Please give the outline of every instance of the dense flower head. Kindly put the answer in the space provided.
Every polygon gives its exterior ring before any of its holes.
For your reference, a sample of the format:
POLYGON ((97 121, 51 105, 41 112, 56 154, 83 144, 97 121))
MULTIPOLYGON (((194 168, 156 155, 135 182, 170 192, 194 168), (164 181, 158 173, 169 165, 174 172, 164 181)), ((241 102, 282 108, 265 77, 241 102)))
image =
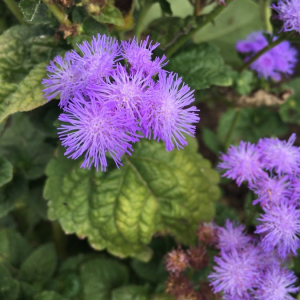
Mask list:
POLYGON ((168 253, 167 254, 165 258, 165 262, 166 270, 170 272, 178 275, 183 271, 189 266, 189 262, 188 257, 184 250, 180 248, 176 249, 175 249, 168 253))
POLYGON ((186 107, 194 101, 193 92, 188 86, 182 83, 182 79, 175 74, 163 71, 159 73, 159 79, 153 88, 149 89, 144 99, 141 109, 141 123, 145 137, 152 138, 157 141, 161 140, 165 142, 167 151, 173 150, 175 145, 178 149, 182 149, 187 143, 185 135, 195 136, 195 125, 191 124, 199 122, 199 118, 197 114, 198 109, 194 106, 186 107))
MULTIPOLYGON (((250 65, 250 68, 254 70, 258 73, 259 77, 263 77, 267 79, 272 79, 275 81, 281 80, 283 73, 285 76, 289 76, 293 74, 295 66, 297 62, 297 50, 291 46, 288 41, 284 41, 279 44, 265 53, 260 56, 257 60, 250 65)), ((236 48, 238 52, 245 54, 245 61, 247 61, 257 53, 268 45, 267 39, 264 35, 264 33, 259 31, 260 32, 254 32, 247 36, 245 40, 237 42, 236 48)), ((272 37, 273 41, 277 39, 277 37, 272 37)))
POLYGON ((231 179, 236 180, 237 184, 241 185, 243 181, 251 182, 256 180, 262 176, 264 176, 264 172, 262 170, 262 165, 256 145, 246 142, 241 141, 237 147, 231 145, 226 154, 221 153, 221 161, 218 165, 218 168, 222 170, 226 170, 223 176, 231 179))
POLYGON ((274 265, 264 270, 264 271, 259 278, 257 289, 255 292, 255 299, 262 300, 291 300, 295 299, 288 293, 296 293, 299 291, 299 287, 295 287, 294 284, 296 282, 297 278, 293 272, 284 268, 280 268, 278 265, 274 265))
POLYGON ((139 141, 143 133, 146 138, 165 142, 167 151, 173 150, 174 146, 180 149, 187 145, 185 135, 195 136, 195 125, 199 120, 196 107, 189 107, 194 100, 193 91, 178 78, 177 74, 169 74, 161 69, 166 63, 166 56, 152 58, 153 52, 160 44, 154 43, 148 37, 140 42, 135 38, 129 41, 122 41, 120 45, 114 38, 99 34, 89 42, 86 41, 78 45, 80 55, 73 50, 66 53, 65 57, 57 56, 47 68, 48 77, 42 81, 46 88, 43 90, 45 98, 49 100, 56 97, 60 97, 59 105, 64 111, 59 118, 63 123, 59 129, 59 137, 66 149, 65 155, 73 159, 83 156, 84 160, 81 166, 90 168, 93 164, 98 169, 105 171, 107 167, 106 155, 110 155, 118 167, 122 165, 121 158, 123 154, 131 154, 133 150, 132 144, 139 141))
POLYGON ((298 32, 300 32, 300 13, 299 15, 300 7, 300 1, 298 0, 279 0, 277 4, 272 4, 272 8, 276 10, 277 11, 279 15, 279 19, 283 21, 284 25, 283 26, 283 30, 286 31, 290 31, 294 30, 298 32))
POLYGON ((249 246, 251 239, 249 235, 245 234, 245 226, 243 225, 238 225, 233 222, 226 220, 225 225, 224 227, 220 227, 218 230, 218 237, 217 248, 222 249, 222 251, 240 250, 245 248, 249 246))
POLYGON ((300 210, 293 205, 283 202, 279 205, 271 205, 264 208, 265 212, 258 220, 260 221, 260 225, 257 226, 256 233, 261 234, 262 238, 261 244, 263 248, 267 251, 271 251, 276 247, 279 256, 283 258, 287 257, 287 255, 292 254, 296 255, 297 248, 300 246, 300 241, 298 237, 300 233, 300 210))

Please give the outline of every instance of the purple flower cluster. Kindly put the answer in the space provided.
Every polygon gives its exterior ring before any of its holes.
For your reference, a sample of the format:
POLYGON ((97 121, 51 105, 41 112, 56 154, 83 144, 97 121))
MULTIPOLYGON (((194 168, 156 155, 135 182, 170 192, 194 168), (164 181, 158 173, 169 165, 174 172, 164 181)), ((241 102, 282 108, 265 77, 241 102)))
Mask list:
POLYGON ((80 55, 74 51, 67 52, 64 58, 57 56, 47 68, 49 78, 42 80, 45 86, 44 95, 47 100, 60 96, 59 106, 65 111, 58 117, 63 123, 58 129, 59 137, 66 149, 66 155, 74 160, 84 155, 83 167, 89 168, 93 165, 98 169, 105 171, 107 167, 107 153, 111 156, 118 167, 122 165, 121 160, 122 155, 126 153, 130 155, 133 150, 132 143, 138 142, 141 137, 162 141, 166 144, 167 151, 173 150, 175 146, 181 150, 187 143, 185 135, 195 136, 195 125, 199 120, 196 107, 189 105, 194 101, 193 92, 188 86, 184 84, 177 74, 166 72, 162 68, 167 62, 165 56, 152 58, 152 51, 160 45, 154 44, 148 39, 139 42, 134 38, 129 41, 123 41, 119 44, 114 38, 98 34, 90 43, 86 41, 79 45, 80 55))
POLYGON ((289 293, 294 293, 300 290, 293 285, 296 280, 294 273, 282 267, 292 255, 297 255, 297 251, 300 247, 300 201, 300 148, 294 145, 296 135, 292 134, 288 141, 282 141, 277 138, 263 138, 256 144, 252 144, 241 141, 238 146, 231 146, 226 154, 222 154, 218 167, 226 172, 222 175, 237 181, 238 186, 246 180, 249 188, 258 196, 252 204, 260 204, 263 211, 262 215, 258 218, 259 223, 253 237, 245 234, 245 226, 237 225, 227 221, 224 228, 219 228, 217 246, 220 250, 220 256, 215 258, 217 265, 210 276, 211 284, 216 292, 224 291, 225 299, 271 299, 275 300, 292 299, 289 293))
MULTIPOLYGON (((283 41, 278 45, 268 51, 262 55, 254 62, 249 67, 257 72, 259 77, 263 77, 268 80, 270 78, 275 81, 281 81, 282 75, 289 76, 293 74, 295 66, 297 62, 297 50, 291 46, 288 41, 283 41)), ((257 31, 259 32, 254 32, 247 36, 245 40, 238 41, 236 47, 237 51, 245 55, 245 62, 252 58, 255 54, 264 48, 268 45, 268 42, 262 31, 257 31)), ((273 41, 277 39, 277 37, 273 37, 273 41)))
POLYGON ((279 0, 277 4, 273 4, 271 7, 277 11, 279 15, 279 19, 283 21, 284 25, 283 26, 283 30, 286 31, 290 31, 294 30, 298 32, 300 32, 300 13, 299 15, 300 7, 300 1, 298 0, 279 0))

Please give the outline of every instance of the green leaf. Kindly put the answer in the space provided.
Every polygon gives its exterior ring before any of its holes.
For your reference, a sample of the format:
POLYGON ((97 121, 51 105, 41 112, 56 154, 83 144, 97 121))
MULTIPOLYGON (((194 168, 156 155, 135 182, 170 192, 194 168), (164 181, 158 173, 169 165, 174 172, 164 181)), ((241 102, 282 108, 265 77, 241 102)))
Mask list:
POLYGON ((129 274, 125 266, 118 262, 118 261, 107 258, 97 258, 99 259, 94 259, 87 262, 81 266, 80 274, 83 284, 83 293, 86 300, 106 300, 110 299, 112 290, 127 283, 129 274))
POLYGON ((19 111, 28 111, 45 104, 47 102, 43 97, 41 80, 46 76, 46 63, 41 63, 36 65, 22 81, 18 86, 15 92, 0 100, 0 123, 9 115, 19 111))
POLYGON ((213 152, 217 155, 218 155, 222 148, 222 146, 219 141, 219 139, 215 132, 214 132, 208 128, 204 127, 202 127, 202 138, 205 145, 213 152))
POLYGON ((21 0, 19 4, 20 7, 25 19, 30 22, 33 21, 34 18, 38 11, 39 6, 41 2, 41 0, 21 0))
POLYGON ((17 281, 13 279, 10 273, 2 263, 0 261, 0 299, 7 300, 15 300, 18 298, 19 290, 19 285, 17 281))
POLYGON ((240 222, 240 219, 238 214, 236 210, 233 208, 227 205, 221 203, 217 203, 216 206, 216 215, 214 219, 214 221, 217 225, 222 226, 224 226, 226 220, 228 219, 232 221, 240 222))
MULTIPOLYGON (((261 137, 281 136, 287 133, 288 131, 287 125, 282 122, 277 112, 267 107, 262 107, 258 108, 246 108, 242 110, 236 127, 232 137, 232 144, 236 143, 241 140, 248 141, 254 143, 256 143, 261 137)), ((220 141, 224 141, 233 119, 235 115, 235 110, 229 109, 224 113, 220 119, 218 127, 218 136, 220 141)))
POLYGON ((294 93, 282 106, 281 104, 279 111, 281 119, 286 123, 294 123, 300 125, 300 78, 296 78, 294 79, 288 83, 288 87, 292 89, 294 93))
POLYGON ((56 268, 57 259, 54 247, 52 244, 45 244, 36 249, 26 260, 22 263, 20 271, 20 279, 21 279, 29 283, 33 283, 38 284, 42 286, 50 280, 56 268))
POLYGON ((0 263, 3 259, 15 267, 19 267, 19 266, 23 260, 27 257, 31 250, 31 247, 29 243, 17 232, 11 229, 1 229, 0 232, 0 252, 1 256, 0 257, 0 263))
POLYGON ((226 86, 230 86, 232 83, 232 79, 229 71, 225 67, 222 59, 218 52, 217 48, 207 43, 202 43, 202 44, 190 46, 172 58, 166 67, 170 71, 177 72, 190 87, 194 89, 204 89, 210 87, 211 85, 226 86))
POLYGON ((166 0, 156 0, 153 2, 158 2, 160 6, 160 7, 163 12, 164 13, 171 16, 172 14, 171 6, 170 3, 166 0))
POLYGON ((66 299, 57 293, 52 291, 44 291, 40 293, 39 293, 34 296, 33 300, 66 300, 66 299))
POLYGON ((5 158, 0 156, 0 187, 11 181, 13 177, 13 167, 11 163, 6 159, 5 158))
POLYGON ((148 288, 143 286, 134 285, 130 285, 128 286, 123 286, 113 290, 112 295, 112 300, 147 300, 149 299, 148 294, 148 288))
POLYGON ((240 0, 238 1, 233 1, 220 15, 215 18, 213 22, 207 25, 196 34, 195 38, 195 42, 202 42, 207 41, 220 49, 223 58, 225 59, 226 63, 231 62, 229 63, 241 64, 242 60, 238 56, 235 47, 237 40, 244 39, 250 33, 257 30, 262 30, 263 28, 258 5, 251 0, 240 0))
POLYGON ((49 199, 49 219, 54 220, 58 219, 66 233, 76 233, 80 238, 88 237, 90 244, 95 248, 100 250, 107 248, 109 252, 120 257, 133 256, 145 261, 150 259, 152 251, 146 246, 150 241, 153 234, 159 232, 163 234, 170 233, 181 243, 188 244, 194 241, 198 223, 202 220, 210 220, 214 214, 214 206, 213 201, 217 200, 220 194, 217 184, 219 180, 219 174, 211 168, 210 163, 197 153, 197 145, 194 139, 190 139, 188 147, 182 151, 166 152, 164 144, 145 140, 135 145, 135 153, 130 157, 125 156, 123 160, 124 166, 119 170, 115 168, 105 173, 80 168, 81 162, 68 159, 63 155, 63 149, 59 150, 58 156, 49 163, 46 172, 48 176, 44 192, 45 199, 49 199))
POLYGON ((53 155, 54 149, 52 145, 44 142, 45 136, 33 126, 26 115, 21 113, 13 116, 10 125, 6 130, 0 139, 0 154, 8 158, 12 163, 16 169, 21 169, 29 179, 36 179, 43 175, 47 163, 53 155))
POLYGON ((90 14, 96 21, 103 23, 114 24, 112 25, 123 26, 124 24, 124 22, 122 14, 118 8, 111 4, 107 4, 101 12, 101 14, 97 15, 90 14))

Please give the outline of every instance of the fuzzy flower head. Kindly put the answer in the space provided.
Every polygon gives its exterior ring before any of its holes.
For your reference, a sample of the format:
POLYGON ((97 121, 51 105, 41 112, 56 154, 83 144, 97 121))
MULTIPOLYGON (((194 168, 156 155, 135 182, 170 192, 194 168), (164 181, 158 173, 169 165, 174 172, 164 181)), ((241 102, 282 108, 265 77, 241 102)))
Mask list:
POLYGON ((127 133, 126 130, 133 127, 132 120, 127 118, 122 114, 116 114, 92 99, 88 103, 81 94, 77 94, 65 109, 65 112, 60 115, 59 120, 65 123, 58 128, 58 134, 63 146, 67 148, 65 155, 73 159, 76 159, 84 154, 84 160, 82 164, 83 168, 95 166, 98 171, 100 165, 102 171, 106 170, 107 164, 106 153, 109 153, 114 160, 117 166, 121 165, 121 156, 125 153, 130 154, 132 147, 130 143, 138 140, 135 137, 127 133))
POLYGON ((286 174, 291 175, 300 173, 300 151, 299 147, 293 146, 296 139, 296 135, 292 134, 288 141, 282 141, 277 138, 274 139, 270 138, 261 139, 258 144, 259 154, 260 152, 261 159, 264 165, 264 168, 270 171, 274 170, 277 174, 281 175, 286 174))
POLYGON ((222 176, 235 180, 239 186, 245 181, 252 182, 263 176, 266 176, 262 169, 262 165, 260 161, 259 156, 258 150, 256 146, 248 142, 241 141, 237 147, 231 145, 226 154, 221 154, 221 159, 222 161, 218 164, 218 168, 226 171, 222 176))
POLYGON ((122 52, 123 58, 127 60, 131 67, 132 71, 138 71, 140 70, 148 74, 152 75, 159 72, 163 66, 167 64, 165 55, 162 56, 162 58, 157 57, 152 61, 152 54, 153 50, 159 46, 159 43, 152 44, 152 41, 149 42, 149 35, 145 40, 141 40, 139 44, 138 39, 134 38, 130 41, 123 41, 121 45, 122 47, 122 52))
POLYGON ((182 149, 187 143, 184 134, 195 136, 195 125, 192 124, 200 122, 197 113, 198 109, 194 106, 186 107, 194 101, 193 92, 188 86, 182 83, 182 79, 172 73, 160 72, 158 82, 153 88, 148 90, 147 95, 144 99, 141 111, 142 118, 141 121, 144 135, 150 139, 152 135, 154 140, 165 142, 167 151, 173 150, 175 145, 178 149, 182 149))
POLYGON ((221 226, 218 230, 218 237, 217 248, 221 249, 223 251, 240 250, 248 247, 251 240, 251 237, 247 235, 244 233, 245 229, 245 225, 237 225, 232 222, 228 220, 226 220, 224 228, 221 226))
POLYGON ((260 221, 260 225, 257 226, 255 233, 262 235, 261 246, 266 251, 271 251, 276 248, 278 255, 282 258, 286 258, 290 254, 297 255, 297 250, 300 246, 300 242, 298 236, 300 233, 300 211, 293 205, 284 202, 279 205, 274 205, 268 206, 264 208, 265 212, 258 220, 260 221))
POLYGON ((183 250, 180 248, 176 249, 175 251, 175 249, 168 253, 167 254, 165 258, 165 262, 166 270, 177 275, 184 271, 189 265, 189 262, 188 257, 184 250, 183 250))
POLYGON ((285 269, 281 269, 278 265, 274 265, 264 270, 259 279, 259 283, 256 291, 255 292, 255 299, 260 300, 295 300, 289 293, 297 293, 299 290, 299 288, 294 286, 295 281, 296 282, 297 278, 293 272, 289 270, 285 269))
POLYGON ((216 256, 214 260, 217 265, 213 267, 214 270, 208 277, 211 283, 212 289, 215 293, 222 292, 225 294, 224 299, 250 300, 251 298, 249 291, 251 291, 257 279, 258 273, 256 266, 256 258, 257 252, 255 248, 251 247, 247 251, 239 252, 234 250, 229 252, 225 252, 221 251, 220 257, 216 256))
POLYGON ((278 12, 279 16, 279 19, 283 21, 284 25, 283 26, 283 30, 286 31, 290 31, 294 30, 300 33, 300 1, 298 0, 279 0, 277 4, 273 4, 272 7, 274 9, 278 12))
POLYGON ((218 230, 218 226, 212 222, 208 223, 201 223, 198 228, 197 232, 198 240, 206 245, 212 246, 213 245, 218 241, 218 236, 217 238, 218 230))
POLYGON ((209 257, 207 253, 206 252, 206 248, 203 246, 197 246, 199 247, 194 247, 187 250, 188 259, 189 261, 189 265, 195 270, 200 270, 208 265, 209 261, 209 257))
MULTIPOLYGON (((288 41, 284 41, 279 44, 262 55, 254 62, 251 64, 250 68, 254 70, 258 73, 259 77, 263 77, 267 79, 271 78, 272 80, 277 81, 281 80, 283 73, 285 76, 289 76, 293 74, 295 66, 297 62, 297 50, 292 47, 288 41)), ((238 41, 236 47, 238 52, 246 54, 245 61, 247 61, 252 57, 258 52, 268 45, 268 41, 262 32, 254 32, 247 36, 244 41, 238 41)), ((277 37, 273 37, 273 41, 277 39, 277 37)))

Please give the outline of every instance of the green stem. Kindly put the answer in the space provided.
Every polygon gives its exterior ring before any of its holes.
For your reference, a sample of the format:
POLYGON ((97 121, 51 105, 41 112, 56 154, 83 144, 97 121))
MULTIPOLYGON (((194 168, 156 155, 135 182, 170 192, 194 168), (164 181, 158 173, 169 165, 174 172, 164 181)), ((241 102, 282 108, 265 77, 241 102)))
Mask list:
POLYGON ((67 14, 62 10, 51 0, 42 0, 44 3, 52 13, 55 17, 60 23, 65 25, 68 26, 72 26, 72 22, 68 19, 67 14))
POLYGON ((286 37, 287 36, 283 35, 276 40, 272 42, 264 48, 258 52, 249 60, 240 68, 240 72, 241 72, 246 69, 262 55, 267 52, 273 48, 278 45, 286 39, 286 37))
POLYGON ((271 0, 259 0, 260 9, 261 17, 263 22, 264 30, 268 32, 272 33, 273 30, 272 25, 270 21, 271 15, 272 15, 272 11, 270 7, 271 3, 271 0))
POLYGON ((228 151, 227 150, 231 142, 233 134, 240 117, 241 111, 240 109, 237 109, 235 113, 234 117, 231 123, 231 125, 225 139, 224 146, 224 151, 228 151))
POLYGON ((141 6, 139 15, 135 28, 135 37, 139 39, 140 39, 141 34, 143 29, 143 23, 146 16, 149 10, 153 3, 153 1, 151 0, 146 0, 144 4, 141 6))
POLYGON ((4 0, 4 1, 10 10, 20 23, 25 25, 27 24, 23 17, 23 15, 20 9, 19 8, 17 3, 13 0, 4 0))
POLYGON ((233 0, 227 0, 226 2, 226 6, 222 5, 218 5, 212 12, 207 15, 202 23, 197 27, 190 30, 187 34, 182 36, 178 38, 176 42, 168 48, 166 52, 166 56, 169 58, 180 48, 191 38, 200 30, 215 19, 233 0))

